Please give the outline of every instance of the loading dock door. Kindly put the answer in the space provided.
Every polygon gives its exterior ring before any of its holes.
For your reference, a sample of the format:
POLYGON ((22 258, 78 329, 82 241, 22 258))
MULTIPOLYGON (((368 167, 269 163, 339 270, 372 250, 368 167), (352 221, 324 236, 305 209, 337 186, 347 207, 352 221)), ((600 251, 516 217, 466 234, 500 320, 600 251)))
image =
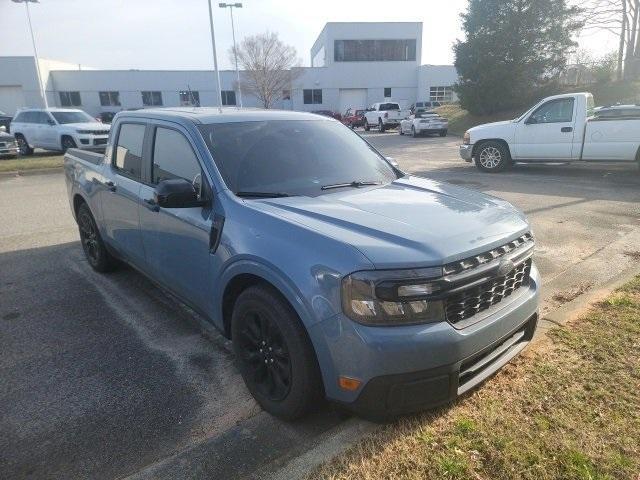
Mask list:
POLYGON ((10 115, 15 115, 16 110, 25 106, 23 90, 21 86, 0 86, 0 110, 10 115))
POLYGON ((339 113, 343 114, 348 108, 359 109, 363 109, 366 107, 367 95, 367 89, 340 89, 339 93, 340 99, 340 108, 339 113))

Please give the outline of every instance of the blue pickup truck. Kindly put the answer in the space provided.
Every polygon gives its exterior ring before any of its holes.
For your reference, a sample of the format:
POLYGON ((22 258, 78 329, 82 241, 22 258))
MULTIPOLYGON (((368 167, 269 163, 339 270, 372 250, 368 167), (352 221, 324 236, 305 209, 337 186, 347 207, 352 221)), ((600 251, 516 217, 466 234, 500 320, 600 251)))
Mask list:
POLYGON ((451 401, 495 372, 526 347, 536 329, 540 278, 532 260, 534 241, 527 219, 507 202, 481 193, 404 173, 353 131, 333 119, 300 112, 197 108, 126 111, 115 116, 105 155, 71 149, 65 155, 65 172, 69 198, 87 261, 95 270, 105 273, 124 261, 155 280, 213 323, 233 344, 239 369, 250 392, 267 412, 288 419, 300 417, 325 398, 368 416, 387 416, 424 409, 451 401))

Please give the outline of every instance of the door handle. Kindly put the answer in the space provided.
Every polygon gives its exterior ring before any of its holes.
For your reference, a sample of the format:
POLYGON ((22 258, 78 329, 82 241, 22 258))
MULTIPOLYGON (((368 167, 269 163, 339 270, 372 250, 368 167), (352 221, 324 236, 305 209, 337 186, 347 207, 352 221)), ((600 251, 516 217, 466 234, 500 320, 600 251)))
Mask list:
POLYGON ((103 184, 106 186, 109 191, 114 192, 116 191, 116 185, 115 183, 111 181, 108 181, 103 184))
POLYGON ((153 198, 148 198, 150 199, 144 199, 143 202, 145 206, 145 207, 154 212, 158 212, 159 210, 159 206, 153 198))
POLYGON ((562 127, 561 130, 561 132, 566 133, 572 132, 573 130, 573 128, 571 127, 562 127))

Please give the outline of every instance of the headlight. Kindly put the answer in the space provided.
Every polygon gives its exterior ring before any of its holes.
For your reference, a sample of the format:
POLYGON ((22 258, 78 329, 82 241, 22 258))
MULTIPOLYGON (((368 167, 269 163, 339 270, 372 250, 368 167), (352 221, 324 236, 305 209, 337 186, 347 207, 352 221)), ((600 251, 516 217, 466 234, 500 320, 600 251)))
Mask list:
POLYGON ((464 133, 463 140, 463 144, 470 144, 470 135, 469 131, 467 131, 464 133))
POLYGON ((439 278, 442 274, 441 267, 420 269, 387 271, 366 271, 356 272, 343 278, 342 283, 342 305, 344 313, 353 320, 366 325, 381 326, 408 325, 444 321, 444 312, 442 300, 431 300, 430 297, 438 294, 441 288, 439 278))

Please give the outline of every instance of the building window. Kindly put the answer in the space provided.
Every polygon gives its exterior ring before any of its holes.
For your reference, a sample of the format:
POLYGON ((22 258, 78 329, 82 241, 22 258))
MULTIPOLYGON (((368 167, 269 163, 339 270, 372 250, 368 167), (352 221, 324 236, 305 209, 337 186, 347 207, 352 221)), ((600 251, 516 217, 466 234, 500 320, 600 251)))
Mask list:
POLYGON ((303 89, 303 104, 322 104, 322 89, 303 89))
POLYGON ((198 91, 186 90, 188 91, 179 91, 180 106, 193 106, 198 107, 200 106, 199 93, 198 91))
POLYGON ((142 91, 142 100, 143 106, 162 106, 163 104, 162 99, 162 95, 160 91, 142 91))
POLYGON ((391 87, 385 87, 384 90, 384 98, 391 98, 391 87))
POLYGON ((236 96, 235 91, 232 90, 228 91, 223 91, 225 90, 221 91, 222 101, 222 105, 227 106, 235 106, 236 104, 236 96))
POLYGON ((416 61, 416 39, 391 40, 334 40, 334 60, 339 62, 344 61, 416 61))
POLYGON ((290 100, 291 98, 291 91, 288 89, 282 91, 282 99, 285 100, 290 100))
POLYGON ((61 106, 66 107, 77 106, 81 106, 81 101, 79 92, 75 91, 61 91, 59 93, 61 106))
POLYGON ((430 101, 437 101, 441 103, 449 103, 453 101, 453 90, 452 86, 435 86, 430 88, 430 101))
POLYGON ((120 106, 119 95, 119 91, 104 91, 99 93, 99 97, 101 106, 120 106))

